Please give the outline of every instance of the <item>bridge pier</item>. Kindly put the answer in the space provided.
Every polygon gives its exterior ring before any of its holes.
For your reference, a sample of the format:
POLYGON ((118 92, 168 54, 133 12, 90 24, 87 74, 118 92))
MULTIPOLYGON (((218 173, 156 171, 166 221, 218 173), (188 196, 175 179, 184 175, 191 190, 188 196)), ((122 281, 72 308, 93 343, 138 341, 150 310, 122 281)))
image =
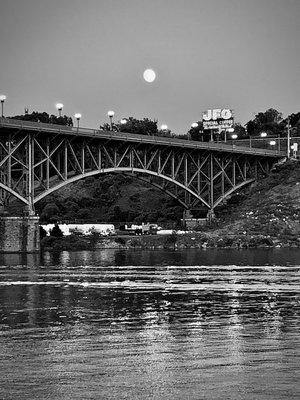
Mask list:
POLYGON ((0 253, 16 253, 21 252, 32 253, 40 251, 39 217, 32 215, 21 217, 15 217, 4 215, 0 215, 0 253))

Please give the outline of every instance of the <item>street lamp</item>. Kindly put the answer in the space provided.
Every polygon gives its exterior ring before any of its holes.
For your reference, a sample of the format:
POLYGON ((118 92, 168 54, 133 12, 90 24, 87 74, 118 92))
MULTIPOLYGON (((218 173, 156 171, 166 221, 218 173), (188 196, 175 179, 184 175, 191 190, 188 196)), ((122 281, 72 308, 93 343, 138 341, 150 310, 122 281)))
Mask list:
POLYGON ((124 118, 120 120, 120 123, 123 125, 127 124, 127 119, 124 118))
POLYGON ((235 145, 235 140, 237 139, 238 135, 235 133, 234 132, 231 136, 231 138, 233 141, 233 143, 231 144, 235 145))
POLYGON ((56 106, 57 109, 59 114, 59 117, 61 117, 63 106, 63 104, 61 103, 57 103, 56 106))
POLYGON ((168 126, 166 124, 162 124, 160 127, 160 130, 165 131, 169 130, 168 129, 168 126))
POLYGON ((266 132, 262 132, 261 131, 260 136, 263 138, 267 137, 267 133, 266 132))
MULTIPOLYGON (((195 122, 191 124, 191 128, 194 129, 198 128, 198 124, 199 123, 195 122)), ((191 140, 191 134, 189 131, 187 135, 188 140, 191 140)))
POLYGON ((79 128, 79 123, 81 118, 81 114, 79 113, 75 113, 75 115, 74 116, 77 121, 77 131, 79 128))
POLYGON ((107 112, 107 114, 110 120, 110 129, 112 132, 113 128, 113 119, 115 112, 111 110, 107 112))
POLYGON ((232 128, 228 128, 226 129, 225 127, 224 134, 224 140, 226 143, 227 139, 227 134, 226 136, 227 132, 229 133, 233 133, 234 132, 234 128, 230 127, 232 128))
POLYGON ((287 125, 287 157, 289 160, 290 156, 290 127, 291 127, 290 123, 290 119, 288 116, 287 125))
POLYGON ((6 95, 0 95, 1 107, 1 115, 3 119, 4 115, 3 110, 4 108, 4 102, 6 99, 6 95))
POLYGON ((271 147, 272 145, 272 147, 276 145, 276 141, 275 140, 271 140, 269 143, 271 147))

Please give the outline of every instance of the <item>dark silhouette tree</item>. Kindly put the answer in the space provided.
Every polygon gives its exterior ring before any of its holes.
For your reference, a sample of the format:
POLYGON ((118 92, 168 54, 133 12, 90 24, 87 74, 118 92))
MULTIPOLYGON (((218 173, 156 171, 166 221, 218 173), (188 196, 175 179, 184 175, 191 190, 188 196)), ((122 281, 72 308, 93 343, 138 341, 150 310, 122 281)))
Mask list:
POLYGON ((239 123, 235 123, 234 126, 234 132, 238 137, 238 139, 243 139, 247 137, 247 132, 245 128, 239 123))
POLYGON ((45 229, 41 226, 40 227, 40 239, 42 239, 47 236, 47 233, 45 229))
POLYGON ((57 223, 56 223, 52 229, 51 231, 50 229, 50 236, 59 238, 62 237, 63 237, 63 233, 59 227, 57 223))
POLYGON ((197 126, 191 126, 191 127, 187 133, 187 138, 194 141, 209 141, 210 139, 210 131, 208 130, 204 130, 203 127, 203 122, 201 121, 197 121, 197 126))
POLYGON ((62 116, 49 115, 49 114, 45 112, 40 112, 34 111, 31 113, 26 113, 22 115, 18 115, 10 117, 9 118, 26 121, 37 122, 45 123, 49 123, 68 126, 72 126, 73 124, 72 118, 67 116, 66 115, 62 116))
MULTIPOLYGON (((132 117, 126 118, 128 119, 123 119, 124 123, 121 123, 121 121, 112 124, 112 130, 123 132, 133 133, 137 134, 146 135, 158 135, 159 133, 157 126, 157 120, 153 120, 146 118, 140 120, 132 117)), ((107 130, 111 130, 111 125, 107 123, 102 124, 99 129, 107 130)))
POLYGON ((250 136, 259 136, 262 131, 266 132, 272 135, 279 135, 282 130, 281 122, 282 120, 282 113, 281 113, 275 109, 271 108, 264 112, 260 112, 256 114, 253 120, 248 121, 247 125, 247 131, 250 136))

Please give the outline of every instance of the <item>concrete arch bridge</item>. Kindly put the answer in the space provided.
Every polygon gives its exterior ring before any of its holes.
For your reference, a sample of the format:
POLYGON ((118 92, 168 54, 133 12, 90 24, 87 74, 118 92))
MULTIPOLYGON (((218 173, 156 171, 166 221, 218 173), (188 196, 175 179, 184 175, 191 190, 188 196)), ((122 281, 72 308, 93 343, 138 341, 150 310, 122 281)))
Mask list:
POLYGON ((87 177, 108 173, 132 174, 138 178, 159 188, 175 198, 188 210, 205 208, 210 213, 229 196, 242 187, 267 174, 274 163, 284 157, 284 153, 278 151, 245 147, 213 142, 204 143, 165 137, 137 135, 128 133, 71 127, 0 118, 0 202, 4 208, 13 197, 19 199, 27 208, 29 215, 34 215, 34 205, 41 199, 68 184, 87 177))

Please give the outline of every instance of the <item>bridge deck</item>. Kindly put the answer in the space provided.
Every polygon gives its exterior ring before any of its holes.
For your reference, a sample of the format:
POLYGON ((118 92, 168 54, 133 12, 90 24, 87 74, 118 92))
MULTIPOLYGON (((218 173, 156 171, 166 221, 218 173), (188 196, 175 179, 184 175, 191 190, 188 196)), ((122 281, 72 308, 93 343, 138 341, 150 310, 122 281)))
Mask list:
POLYGON ((219 142, 199 142, 160 136, 147 136, 122 132, 108 131, 97 129, 71 127, 62 125, 41 123, 37 122, 32 122, 20 120, 4 118, 0 118, 0 132, 9 131, 13 129, 17 129, 32 132, 45 132, 49 134, 56 134, 69 135, 118 141, 162 145, 162 146, 177 147, 193 149, 201 149, 218 152, 258 155, 275 158, 281 158, 286 156, 285 152, 281 151, 247 147, 238 145, 221 143, 219 142))

